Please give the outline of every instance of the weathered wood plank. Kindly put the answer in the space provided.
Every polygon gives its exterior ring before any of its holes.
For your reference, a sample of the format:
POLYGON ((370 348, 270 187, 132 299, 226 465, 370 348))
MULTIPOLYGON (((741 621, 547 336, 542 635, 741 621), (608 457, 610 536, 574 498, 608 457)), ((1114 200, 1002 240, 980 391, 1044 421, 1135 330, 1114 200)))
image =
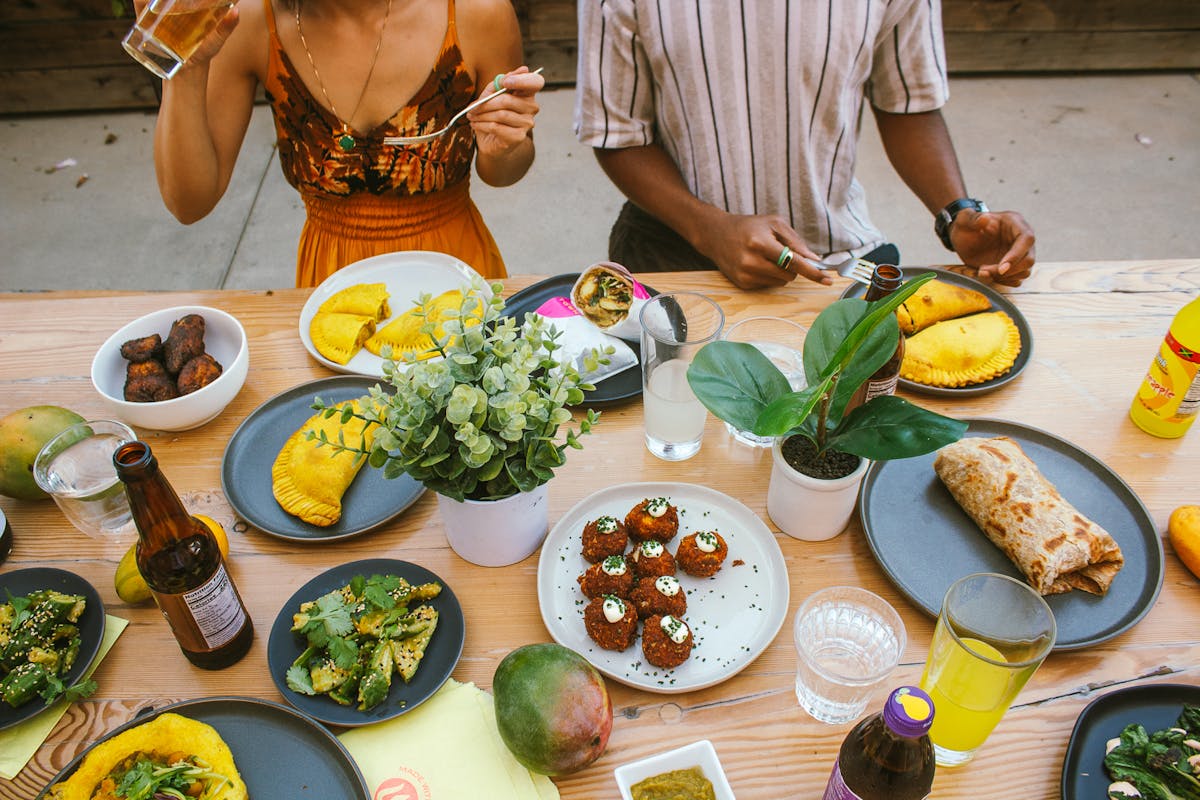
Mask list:
POLYGON ((960 31, 1057 31, 1061 32, 1178 30, 1200 28, 1200 4, 1192 0, 1154 0, 1132 3, 1127 0, 1076 0, 1072 2, 1064 0, 943 0, 943 27, 947 34, 960 31))
POLYGON ((155 108, 157 103, 152 74, 128 58, 128 63, 88 68, 35 70, 0 70, 0 114, 24 114, 89 110, 155 108))
POLYGON ((75 20, 54 24, 0 25, 0 70, 79 69, 86 69, 102 65, 133 63, 119 43, 129 28, 129 22, 125 20, 99 19, 95 20, 75 20))
POLYGON ((996 31, 947 33, 946 38, 947 63, 951 73, 990 72, 1041 72, 1131 70, 1179 70, 1200 68, 1200 30, 1147 32, 1017 33, 996 31))
POLYGON ((132 0, 11 0, 0 4, 0 22, 37 22, 88 19, 103 19, 124 18, 127 26, 134 16, 132 0))

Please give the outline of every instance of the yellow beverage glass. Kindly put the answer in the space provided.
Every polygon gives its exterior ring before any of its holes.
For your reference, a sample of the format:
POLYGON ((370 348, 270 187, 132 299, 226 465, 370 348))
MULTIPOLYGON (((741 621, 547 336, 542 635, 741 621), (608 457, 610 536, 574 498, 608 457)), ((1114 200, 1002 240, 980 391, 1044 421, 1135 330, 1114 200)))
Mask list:
POLYGON ((938 766, 957 766, 969 762, 1055 644, 1056 628, 1053 614, 1040 595, 1025 583, 1000 574, 980 573, 961 578, 947 590, 919 687, 928 693, 936 706, 931 734, 938 766))

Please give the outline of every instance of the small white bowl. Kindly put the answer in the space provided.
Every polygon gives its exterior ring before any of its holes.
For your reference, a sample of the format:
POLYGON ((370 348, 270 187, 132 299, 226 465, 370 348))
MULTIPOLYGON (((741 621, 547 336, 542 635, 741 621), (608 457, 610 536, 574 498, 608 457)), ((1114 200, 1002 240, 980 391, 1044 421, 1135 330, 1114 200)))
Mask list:
POLYGON ((727 780, 714 748, 709 740, 701 740, 691 744, 617 767, 614 774, 623 800, 632 800, 632 786, 644 779, 675 770, 699 767, 704 776, 712 783, 717 800, 736 800, 727 780))
POLYGON ((218 309, 201 306, 178 306, 153 312, 131 322, 113 333, 97 351, 91 366, 91 380, 113 415, 125 423, 142 428, 165 431, 181 431, 199 427, 216 417, 236 396, 244 384, 248 372, 249 350, 245 329, 235 317, 218 309), (128 362, 120 355, 120 347, 126 341, 158 333, 165 342, 174 321, 188 314, 198 314, 205 319, 205 349, 222 367, 222 373, 215 381, 192 393, 170 400, 150 402, 132 402, 124 400, 124 386, 128 362))

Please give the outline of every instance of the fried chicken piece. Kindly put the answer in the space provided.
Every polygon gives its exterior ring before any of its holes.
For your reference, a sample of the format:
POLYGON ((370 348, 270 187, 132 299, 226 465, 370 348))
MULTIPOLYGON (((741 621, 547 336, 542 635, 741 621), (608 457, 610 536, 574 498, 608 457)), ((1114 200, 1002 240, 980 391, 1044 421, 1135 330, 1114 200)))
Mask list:
POLYGON ((128 363, 124 391, 125 400, 133 402, 152 402, 172 399, 179 396, 178 388, 162 364, 156 360, 128 363))
POLYGON ((188 314, 173 323, 169 334, 163 345, 163 363, 170 374, 177 375, 187 363, 205 352, 204 338, 205 330, 205 322, 202 316, 195 314, 188 314))
POLYGON ((181 395, 189 394, 203 387, 216 380, 222 374, 222 367, 210 354, 204 353, 199 356, 188 361, 181 370, 177 379, 177 385, 181 395))
POLYGON ((120 355, 130 362, 139 363, 161 358, 162 348, 162 340, 160 335, 156 333, 149 336, 128 340, 120 346, 120 355))

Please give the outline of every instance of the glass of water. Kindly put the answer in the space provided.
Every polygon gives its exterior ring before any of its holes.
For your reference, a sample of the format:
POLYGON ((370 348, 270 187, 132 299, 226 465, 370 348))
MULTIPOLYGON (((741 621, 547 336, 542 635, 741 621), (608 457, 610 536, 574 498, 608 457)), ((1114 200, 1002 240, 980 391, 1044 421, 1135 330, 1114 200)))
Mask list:
POLYGON ((35 459, 34 476, 38 485, 51 496, 70 522, 81 531, 96 538, 112 542, 127 530, 132 530, 131 515, 123 485, 118 478, 112 459, 113 454, 120 445, 138 438, 132 430, 120 422, 109 420, 95 420, 70 426, 46 443, 35 459))
POLYGON ((796 692, 799 703, 814 719, 831 724, 843 724, 861 716, 873 694, 887 678, 898 663, 906 643, 906 631, 900 616, 892 606, 874 593, 856 587, 837 586, 817 591, 808 597, 794 617, 794 635, 798 656, 796 692))
MULTIPOLYGON (((755 316, 740 321, 725 330, 721 336, 722 340, 751 344, 776 365, 787 379, 793 390, 801 390, 807 385, 803 367, 802 350, 806 328, 798 323, 777 316, 755 316)), ((725 426, 731 435, 738 441, 753 447, 769 447, 774 442, 772 437, 759 436, 749 431, 740 430, 726 421, 725 426)))
POLYGON ((702 346, 719 338, 724 322, 724 315, 719 305, 707 296, 692 291, 659 294, 647 301, 640 312, 644 418, 646 444, 651 453, 664 460, 677 461, 692 457, 699 451, 707 413, 687 382, 687 370, 694 356, 702 346))

